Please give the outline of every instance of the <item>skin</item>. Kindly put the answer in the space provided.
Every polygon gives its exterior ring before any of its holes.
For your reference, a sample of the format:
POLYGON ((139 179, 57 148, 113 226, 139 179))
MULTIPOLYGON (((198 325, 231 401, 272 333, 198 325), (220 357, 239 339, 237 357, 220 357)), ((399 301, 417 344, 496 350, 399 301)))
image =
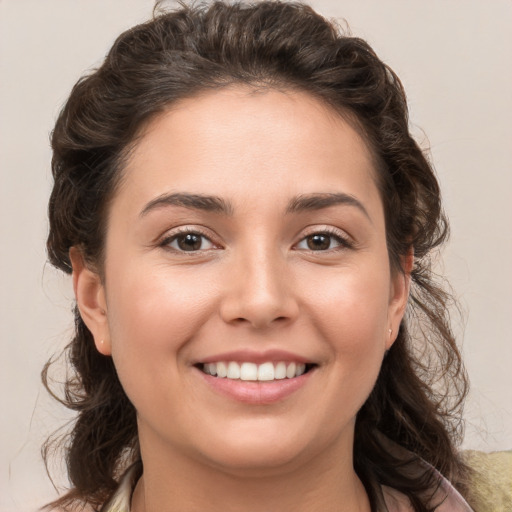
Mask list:
POLYGON ((375 383, 385 351, 391 346, 403 315, 409 291, 409 274, 391 272, 387 250, 383 206, 375 180, 375 170, 367 145, 347 121, 306 93, 233 87, 181 101, 150 123, 128 161, 120 187, 112 201, 108 222, 103 280, 83 263, 79 250, 71 249, 75 290, 80 311, 101 353, 112 356, 125 391, 136 408, 144 474, 135 491, 132 505, 134 512, 179 511, 370 510, 366 493, 353 468, 352 455, 355 417, 375 383), (216 354, 244 348, 257 352, 273 349, 287 350, 316 364, 305 384, 285 399, 267 404, 244 403, 218 393, 209 386, 194 364, 216 354), (173 205, 148 206, 155 198, 176 193, 215 195, 231 205, 230 215, 173 205), (360 203, 341 203, 318 209, 286 212, 291 200, 303 194, 344 193, 360 203), (174 234, 183 229, 203 233, 199 250, 182 251, 174 234), (307 246, 313 234, 326 232, 323 249, 307 246))

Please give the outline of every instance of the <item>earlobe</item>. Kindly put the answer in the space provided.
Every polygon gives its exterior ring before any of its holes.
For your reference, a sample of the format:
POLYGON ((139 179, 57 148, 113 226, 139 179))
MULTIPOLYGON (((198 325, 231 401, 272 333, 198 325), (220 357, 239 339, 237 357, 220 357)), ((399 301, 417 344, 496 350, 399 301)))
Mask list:
POLYGON ((391 295, 390 299, 388 319, 389 323, 386 345, 386 349, 389 349, 396 339, 399 329, 399 327, 405 312, 409 297, 411 280, 411 274, 414 263, 414 250, 411 246, 411 248, 402 260, 402 270, 398 271, 392 279, 391 295))
POLYGON ((84 260, 82 253, 78 248, 72 247, 69 253, 73 271, 73 286, 78 308, 82 319, 93 336, 96 347, 99 352, 104 355, 111 355, 111 348, 109 330, 107 318, 107 309, 104 286, 98 273, 88 267, 84 260))

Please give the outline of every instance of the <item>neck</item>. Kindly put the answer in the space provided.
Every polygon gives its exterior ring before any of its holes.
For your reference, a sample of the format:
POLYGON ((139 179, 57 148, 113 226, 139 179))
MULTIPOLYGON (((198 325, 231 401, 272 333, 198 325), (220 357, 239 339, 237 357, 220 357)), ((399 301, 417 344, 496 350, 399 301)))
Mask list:
POLYGON ((144 473, 137 485, 132 500, 132 512, 189 512, 201 510, 212 512, 259 512, 271 510, 293 510, 297 512, 309 512, 319 510, 326 512, 370 512, 370 505, 364 487, 353 469, 352 458, 352 444, 341 453, 338 449, 329 448, 304 464, 290 464, 268 470, 228 470, 203 463, 178 453, 164 455, 161 450, 151 454, 142 452, 144 464, 144 473))

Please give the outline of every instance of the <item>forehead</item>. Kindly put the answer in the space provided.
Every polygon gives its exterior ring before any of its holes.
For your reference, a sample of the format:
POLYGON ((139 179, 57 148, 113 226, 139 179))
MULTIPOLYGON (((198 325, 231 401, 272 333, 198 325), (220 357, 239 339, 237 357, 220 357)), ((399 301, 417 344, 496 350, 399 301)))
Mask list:
POLYGON ((240 86, 222 89, 179 101, 147 125, 126 163, 119 193, 130 192, 132 202, 148 200, 162 193, 186 190, 191 193, 210 193, 239 197, 278 200, 279 196, 312 192, 326 192, 342 187, 346 192, 379 199, 375 181, 375 167, 368 146, 353 125, 332 108, 306 92, 276 90, 272 89, 256 90, 240 86))

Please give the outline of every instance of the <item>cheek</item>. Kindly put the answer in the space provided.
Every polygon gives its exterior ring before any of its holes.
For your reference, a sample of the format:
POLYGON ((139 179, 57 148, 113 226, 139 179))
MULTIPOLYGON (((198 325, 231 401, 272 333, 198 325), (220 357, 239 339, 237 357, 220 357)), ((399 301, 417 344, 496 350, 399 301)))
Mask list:
POLYGON ((322 393, 315 398, 318 422, 317 428, 329 439, 333 439, 348 425, 352 425, 358 412, 368 397, 376 382, 384 354, 389 298, 389 275, 385 266, 379 265, 364 265, 360 264, 337 269, 328 268, 306 281, 306 275, 302 275, 304 317, 309 320, 301 324, 302 332, 322 343, 326 356, 325 365, 321 369, 324 380, 322 384, 322 393))
POLYGON ((366 268, 343 268, 336 274, 331 274, 328 279, 322 279, 311 288, 316 292, 311 294, 305 302, 309 305, 311 318, 317 318, 317 328, 323 330, 325 339, 331 340, 339 351, 344 352, 361 351, 384 339, 387 325, 390 287, 389 276, 385 268, 378 267, 374 270, 366 268))
POLYGON ((310 316, 315 322, 314 327, 323 341, 337 370, 332 373, 334 379, 333 386, 346 390, 353 399, 362 403, 370 392, 378 375, 385 349, 388 318, 389 292, 389 277, 385 269, 380 266, 373 270, 367 267, 363 270, 359 269, 343 269, 336 278, 325 280, 308 302, 310 306, 310 316))
POLYGON ((114 269, 108 274, 107 291, 108 314, 113 356, 120 377, 128 376, 123 385, 130 389, 132 381, 142 382, 156 382, 165 375, 165 379, 175 374, 181 360, 183 348, 195 336, 210 314, 212 305, 213 285, 208 286, 200 276, 193 277, 184 272, 171 273, 164 266, 154 269, 145 268, 141 265, 124 266, 122 272, 114 269))

